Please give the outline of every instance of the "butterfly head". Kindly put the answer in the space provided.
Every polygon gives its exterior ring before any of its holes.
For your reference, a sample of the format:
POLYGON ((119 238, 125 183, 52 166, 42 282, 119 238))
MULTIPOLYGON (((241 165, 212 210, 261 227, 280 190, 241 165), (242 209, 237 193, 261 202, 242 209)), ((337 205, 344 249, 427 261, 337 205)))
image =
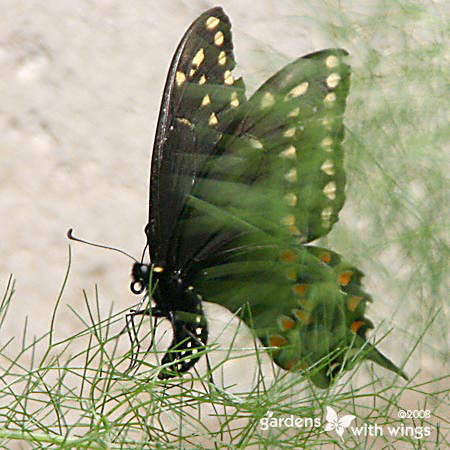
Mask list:
POLYGON ((131 291, 135 294, 141 294, 146 288, 147 290, 151 279, 153 284, 156 282, 164 271, 163 267, 152 264, 147 264, 138 262, 134 262, 132 269, 132 281, 130 285, 131 291))

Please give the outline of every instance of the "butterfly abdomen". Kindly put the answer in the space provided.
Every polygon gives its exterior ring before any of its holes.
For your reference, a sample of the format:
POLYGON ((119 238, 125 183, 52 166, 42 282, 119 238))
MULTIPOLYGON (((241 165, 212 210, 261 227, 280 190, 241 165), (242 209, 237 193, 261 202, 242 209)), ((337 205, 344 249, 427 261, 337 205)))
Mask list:
POLYGON ((208 334, 208 329, 206 320, 200 306, 195 313, 181 311, 177 311, 171 314, 171 322, 173 333, 173 340, 162 360, 162 365, 171 364, 159 374, 159 379, 166 379, 187 372, 198 361, 207 342, 208 334))
POLYGON ((160 373, 159 378, 166 379, 186 372, 194 365, 201 355, 199 352, 203 349, 207 342, 208 334, 207 322, 202 309, 202 298, 191 285, 187 287, 177 271, 167 271, 164 275, 158 274, 153 295, 156 306, 156 310, 165 312, 165 316, 171 324, 173 333, 173 339, 162 360, 162 365, 171 364, 168 368, 160 373))

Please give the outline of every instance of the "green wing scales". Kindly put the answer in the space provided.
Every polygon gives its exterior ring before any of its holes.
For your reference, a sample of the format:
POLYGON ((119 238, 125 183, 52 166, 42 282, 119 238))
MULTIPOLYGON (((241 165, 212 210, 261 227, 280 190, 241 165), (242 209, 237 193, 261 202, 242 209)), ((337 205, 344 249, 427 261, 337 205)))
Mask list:
POLYGON ((374 326, 365 316, 366 305, 373 300, 363 289, 361 283, 363 274, 339 255, 327 249, 295 243, 289 247, 285 245, 247 246, 230 253, 228 259, 219 265, 214 265, 204 270, 202 278, 197 281, 198 288, 206 300, 221 304, 241 317, 269 350, 274 361, 284 369, 293 371, 311 369, 310 378, 318 387, 327 388, 340 371, 349 369, 361 358, 369 359, 407 379, 404 373, 367 341, 367 331, 374 326))
POLYGON ((215 227, 218 236, 223 236, 223 230, 230 230, 220 252, 214 251, 214 258, 203 255, 197 259, 200 269, 194 285, 206 300, 218 303, 239 314, 268 348, 276 364, 287 370, 300 370, 313 367, 310 378, 318 387, 327 388, 339 371, 353 366, 356 355, 372 360, 406 378, 405 374, 367 342, 366 333, 373 325, 365 316, 366 304, 372 300, 361 286, 362 273, 332 251, 305 244, 327 234, 337 220, 345 199, 345 179, 342 143, 344 136, 343 116, 350 83, 350 68, 345 61, 347 53, 342 50, 332 49, 311 54, 287 65, 260 87, 232 118, 191 193, 190 210, 186 216, 185 225, 195 238, 196 230, 215 227))

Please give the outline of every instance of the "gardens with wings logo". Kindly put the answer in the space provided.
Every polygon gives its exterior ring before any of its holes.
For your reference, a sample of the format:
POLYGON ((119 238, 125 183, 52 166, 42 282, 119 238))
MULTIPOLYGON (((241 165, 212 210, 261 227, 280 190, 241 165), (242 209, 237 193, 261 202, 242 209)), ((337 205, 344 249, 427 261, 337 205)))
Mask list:
MULTIPOLYGON (((365 422, 357 424, 355 415, 347 414, 339 416, 335 410, 330 406, 326 406, 325 421, 319 417, 297 417, 293 415, 279 417, 275 417, 273 411, 268 411, 265 417, 261 418, 259 422, 261 430, 265 431, 271 428, 300 428, 321 429, 327 433, 336 433, 344 443, 346 434, 356 437, 378 437, 403 438, 407 437, 412 439, 419 440, 426 439, 430 437, 434 428, 427 423, 425 426, 419 425, 408 426, 403 421, 399 424, 392 423, 388 424, 381 424, 365 422)), ((418 413, 424 412, 424 417, 430 418, 429 410, 417 410, 418 413)), ((399 410, 398 418, 405 419, 404 410, 399 410)))
POLYGON ((345 428, 349 427, 356 416, 352 415, 345 415, 340 418, 332 407, 326 406, 326 423, 324 427, 325 431, 335 431, 340 437, 344 441, 343 436, 345 428))

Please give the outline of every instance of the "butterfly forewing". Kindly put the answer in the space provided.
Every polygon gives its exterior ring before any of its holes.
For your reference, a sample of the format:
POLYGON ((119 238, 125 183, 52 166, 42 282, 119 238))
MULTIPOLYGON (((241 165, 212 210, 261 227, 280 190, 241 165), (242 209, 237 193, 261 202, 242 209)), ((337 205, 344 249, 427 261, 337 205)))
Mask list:
POLYGON ((343 152, 341 144, 344 134, 343 116, 349 87, 350 67, 345 63, 346 51, 334 49, 314 53, 299 59, 285 67, 265 83, 252 97, 243 110, 244 118, 240 120, 236 130, 239 136, 252 137, 260 142, 261 149, 267 162, 262 168, 271 179, 270 184, 282 183, 280 190, 288 207, 287 210, 279 209, 284 215, 280 219, 294 236, 300 237, 303 242, 308 242, 326 234, 338 219, 338 214, 344 202, 345 175, 343 165, 343 152))
POLYGON ((231 38, 230 21, 221 8, 213 8, 200 16, 190 27, 181 41, 173 59, 164 92, 152 159, 149 224, 148 237, 152 261, 162 265, 173 263, 169 254, 176 245, 175 226, 186 201, 186 197, 206 157, 211 153, 234 109, 245 102, 244 87, 242 80, 235 80, 232 73, 235 63, 231 38))

